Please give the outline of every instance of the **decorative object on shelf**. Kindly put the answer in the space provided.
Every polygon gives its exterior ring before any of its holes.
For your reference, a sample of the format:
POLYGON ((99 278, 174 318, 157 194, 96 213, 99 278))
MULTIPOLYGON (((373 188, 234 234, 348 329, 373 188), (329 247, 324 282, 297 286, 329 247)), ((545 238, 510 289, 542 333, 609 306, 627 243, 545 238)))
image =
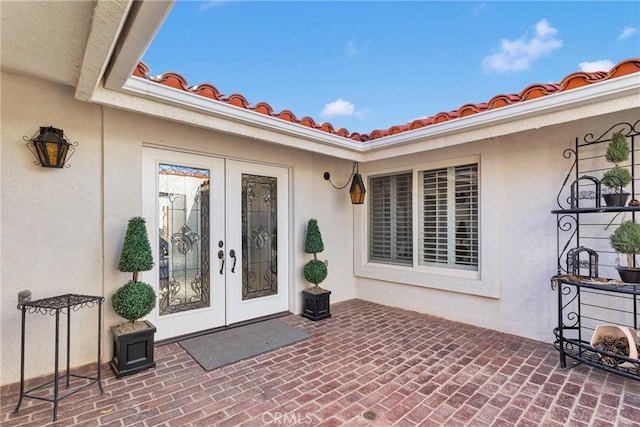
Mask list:
MULTIPOLYGON (((637 348, 639 339, 637 332, 632 328, 615 325, 597 325, 590 341, 591 346, 598 350, 616 354, 634 359, 638 359, 638 350, 637 348)), ((601 363, 611 366, 616 366, 623 360, 601 354, 601 363)), ((622 362, 622 366, 632 366, 629 362, 622 362)))
POLYGON ((154 289, 148 284, 138 281, 138 272, 147 271, 153 267, 153 257, 148 237, 144 217, 134 217, 129 220, 122 248, 118 266, 119 271, 133 273, 132 279, 116 291, 112 298, 112 307, 117 314, 130 321, 111 328, 114 341, 114 354, 110 365, 117 378, 130 375, 155 366, 154 357, 154 334, 156 330, 155 326, 147 321, 137 321, 152 311, 155 306, 156 296, 154 289))
POLYGON ((71 143, 65 138, 63 130, 51 126, 47 127, 40 127, 38 133, 30 138, 24 136, 23 139, 27 141, 27 146, 37 160, 32 163, 49 168, 61 168, 71 166, 65 163, 74 153, 76 148, 79 144, 78 142, 71 143))
MULTIPOLYGON (((361 176, 358 171, 358 165, 356 161, 354 163, 351 175, 351 184, 349 192, 352 204, 362 204, 364 203, 366 191, 363 180, 361 176)), ((337 186, 332 183, 329 172, 324 172, 324 179, 328 181, 334 188, 339 190, 345 188, 349 184, 349 180, 342 186, 337 186)))
POLYGON ((313 259, 306 264, 303 271, 305 279, 314 285, 313 287, 302 291, 303 295, 303 305, 302 316, 315 321, 330 317, 330 296, 331 292, 320 287, 319 285, 327 276, 328 272, 326 263, 317 259, 317 253, 324 251, 324 246, 320 230, 316 219, 309 219, 307 226, 305 244, 304 249, 305 253, 313 254, 313 259))
POLYGON ((613 133, 607 149, 605 157, 607 161, 614 164, 614 167, 604 173, 601 182, 610 189, 610 193, 602 194, 607 206, 625 206, 629 193, 622 191, 633 179, 631 173, 627 168, 620 166, 620 163, 629 159, 630 149, 629 144, 625 136, 620 132, 613 133))
POLYGON ((587 175, 583 175, 574 181, 571 186, 571 197, 570 195, 571 208, 574 209, 579 207, 578 201, 580 197, 580 193, 578 189, 580 185, 580 182, 585 180, 590 181, 594 184, 595 189, 594 191, 595 207, 601 207, 601 181, 597 178, 593 176, 587 175))
POLYGON ((586 277, 592 279, 598 278, 598 263, 599 255, 595 250, 582 246, 571 249, 567 253, 567 273, 573 275, 586 277), (587 275, 581 275, 581 268, 585 267, 589 270, 587 275), (580 261, 580 254, 587 253, 588 259, 580 261))
POLYGON ((640 283, 640 268, 635 267, 634 255, 640 253, 640 225, 630 220, 622 223, 610 236, 610 244, 615 251, 626 255, 627 259, 627 267, 616 266, 622 280, 627 283, 640 283))

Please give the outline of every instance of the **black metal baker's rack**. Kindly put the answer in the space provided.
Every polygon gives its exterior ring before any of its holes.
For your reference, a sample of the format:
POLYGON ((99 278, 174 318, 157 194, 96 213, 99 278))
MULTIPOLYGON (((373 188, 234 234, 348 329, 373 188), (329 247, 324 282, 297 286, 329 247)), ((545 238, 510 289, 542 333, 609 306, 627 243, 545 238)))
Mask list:
POLYGON ((21 327, 21 362, 20 385, 20 396, 14 412, 18 413, 24 397, 53 402, 53 421, 57 420, 58 401, 72 395, 96 383, 102 395, 103 392, 100 369, 101 351, 102 313, 102 304, 105 297, 73 294, 65 294, 58 296, 25 302, 20 302, 17 307, 22 312, 21 327), (55 347, 54 378, 49 381, 29 389, 25 391, 25 370, 26 314, 38 314, 55 316, 55 347), (98 306, 98 329, 97 352, 97 376, 87 376, 75 374, 71 374, 70 367, 71 332, 71 313, 86 308, 90 308, 98 306), (67 337, 66 348, 66 360, 65 385, 68 392, 61 396, 59 390, 60 373, 59 368, 60 336, 60 314, 67 314, 66 333, 67 337), (72 377, 87 380, 84 384, 70 389, 70 381, 72 377), (36 393, 50 386, 53 383, 53 397, 36 393))
POLYGON ((551 278, 552 288, 557 291, 558 315, 554 346, 558 349, 562 369, 584 363, 633 379, 640 380, 640 360, 609 352, 601 347, 591 345, 590 338, 598 324, 615 325, 636 330, 640 329, 640 284, 627 284, 618 280, 615 268, 618 262, 618 256, 609 245, 609 236, 623 220, 637 221, 640 206, 609 207, 601 203, 600 176, 612 166, 605 161, 606 147, 613 133, 621 132, 626 136, 631 148, 630 162, 621 166, 629 168, 632 176, 630 200, 638 198, 636 190, 640 173, 638 162, 640 137, 640 119, 634 123, 617 123, 598 136, 589 133, 582 138, 576 138, 574 148, 566 149, 563 154, 565 159, 574 160, 557 196, 558 209, 552 210, 557 219, 557 274, 551 278), (567 357, 573 360, 571 366, 567 365, 567 357), (598 275, 604 272, 604 278, 598 275))

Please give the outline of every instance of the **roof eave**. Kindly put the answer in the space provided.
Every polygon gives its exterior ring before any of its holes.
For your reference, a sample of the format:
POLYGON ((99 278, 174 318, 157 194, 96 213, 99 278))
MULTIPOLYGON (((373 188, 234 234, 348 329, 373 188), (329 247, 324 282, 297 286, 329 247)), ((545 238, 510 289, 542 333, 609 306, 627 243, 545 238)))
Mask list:
MULTIPOLYGON (((307 141, 326 146, 330 146, 361 154, 363 143, 339 136, 330 134, 295 123, 285 121, 281 119, 238 107, 222 102, 213 100, 138 77, 132 75, 122 87, 123 91, 135 96, 142 97, 189 110, 200 112, 215 117, 251 126, 257 129, 270 131, 277 135, 282 134, 295 137, 307 141)), ((275 139, 267 142, 282 143, 282 141, 275 139)), ((295 148, 301 148, 296 143, 295 148)), ((211 129, 216 130, 212 125, 211 129)))
MULTIPOLYGON (((123 91, 137 97, 142 97, 183 109, 200 112, 209 116, 245 125, 256 129, 255 137, 264 141, 334 156, 337 154, 351 160, 376 160, 408 153, 446 147, 478 139, 495 137, 565 122, 572 114, 555 114, 559 112, 569 112, 590 104, 598 104, 593 114, 604 114, 640 105, 640 72, 608 80, 571 90, 560 92, 543 97, 486 111, 363 143, 359 142, 246 109, 237 107, 135 76, 129 78, 123 86, 123 91), (296 142, 287 142, 278 135, 293 137, 296 142), (610 102, 626 98, 630 99, 631 103, 610 102), (464 134, 466 138, 452 138, 459 134, 464 134), (517 120, 519 126, 508 126, 517 120)), ((208 128, 219 130, 213 122, 208 128)), ((249 136, 246 129, 238 135, 249 136)))
MULTIPOLYGON (((462 132, 466 132, 515 121, 522 121, 560 111, 574 109, 590 104, 612 100, 635 95, 638 102, 636 106, 640 105, 640 73, 632 74, 596 83, 571 90, 556 93, 543 97, 494 109, 481 112, 465 117, 455 119, 371 141, 363 144, 363 152, 373 152, 397 146, 444 137, 462 132)), ((526 129, 521 126, 515 127, 511 133, 539 127, 535 121, 531 121, 526 129)), ((603 104, 602 114, 615 111, 606 111, 603 104)), ((564 119, 558 116, 558 123, 564 119)), ((616 109, 615 104, 609 108, 616 109)))

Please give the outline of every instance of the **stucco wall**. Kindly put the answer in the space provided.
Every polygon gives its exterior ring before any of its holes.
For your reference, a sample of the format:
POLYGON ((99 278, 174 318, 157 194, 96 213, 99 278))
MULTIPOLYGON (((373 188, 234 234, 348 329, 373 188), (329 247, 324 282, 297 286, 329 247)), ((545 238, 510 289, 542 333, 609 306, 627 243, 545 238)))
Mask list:
MULTIPOLYGON (((110 299, 116 289, 130 279, 129 274, 117 271, 116 267, 128 218, 142 214, 141 164, 143 143, 243 160, 269 163, 288 167, 290 172, 290 310, 298 314, 301 309, 301 290, 309 286, 302 276, 302 268, 310 258, 303 250, 306 225, 309 218, 318 218, 325 244, 325 251, 320 258, 329 260, 329 276, 322 286, 332 291, 332 302, 354 298, 351 233, 352 209, 346 190, 334 191, 322 176, 326 169, 337 178, 347 177, 351 170, 351 162, 151 118, 141 115, 75 101, 72 89, 28 78, 2 73, 2 175, 1 306, 2 332, 0 385, 19 381, 20 351, 20 312, 15 309, 19 290, 30 289, 35 299, 66 293, 101 295, 105 297, 103 321, 103 363, 112 357, 110 327, 123 321, 110 308, 110 299), (70 160, 71 167, 63 170, 49 170, 32 164, 34 159, 25 146, 22 135, 32 136, 40 126, 50 125, 63 129, 69 138, 80 143, 76 153, 70 160)), ((54 319, 48 316, 27 315, 26 377, 30 378, 53 372, 54 319)), ((83 310, 72 314, 72 366, 84 365, 96 359, 97 310, 83 310)))
MULTIPOLYGON (((552 331, 557 318, 556 293, 551 291, 549 278, 556 273, 556 217, 549 212, 557 207, 555 198, 572 163, 562 157, 564 149, 573 147, 576 139, 590 132, 596 135, 604 133, 611 125, 623 121, 636 122, 640 117, 640 110, 617 114, 519 133, 508 136, 397 158, 392 161, 370 162, 363 168, 367 173, 462 157, 480 155, 481 197, 481 238, 484 242, 481 265, 481 278, 476 285, 471 281, 453 277, 432 275, 423 279, 429 282, 424 286, 414 286, 359 275, 356 282, 356 296, 360 298, 548 342, 554 341, 552 331), (474 295, 475 289, 488 274, 496 282, 498 294, 490 297, 474 295), (494 182, 498 185, 487 188, 486 182, 494 182), (493 222, 492 227, 486 228, 486 221, 493 222), (448 292, 447 285, 457 290, 448 292), (466 290, 458 285, 463 282, 466 290), (485 245, 488 238, 492 244, 485 245)), ((361 262, 356 253, 355 262, 361 262)))
MULTIPOLYGON (((20 368, 20 312, 16 308, 18 291, 31 289, 33 300, 68 293, 103 295, 102 210, 102 131, 100 107, 73 101, 73 89, 10 74, 3 73, 1 96, 2 113, 1 230, 0 282, 1 296, 1 348, 0 384, 19 381, 20 368), (76 152, 69 160, 70 168, 50 169, 33 164, 34 158, 25 145, 22 136, 32 137, 40 126, 52 126, 62 129, 70 140, 80 142, 76 152)), ((55 319, 47 315, 31 314, 26 318, 26 378, 53 372, 55 319)), ((97 309, 79 310, 72 313, 72 359, 82 364, 95 360, 97 349, 96 333, 98 320, 97 309)), ((61 316, 61 344, 64 349, 66 316, 61 316)))

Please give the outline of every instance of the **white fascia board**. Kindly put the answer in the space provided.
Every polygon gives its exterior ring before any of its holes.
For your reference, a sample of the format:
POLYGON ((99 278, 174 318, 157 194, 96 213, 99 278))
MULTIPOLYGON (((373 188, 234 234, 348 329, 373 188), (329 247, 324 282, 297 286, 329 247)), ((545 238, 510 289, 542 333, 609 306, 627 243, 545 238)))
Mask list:
MULTIPOLYGON (((386 137, 363 144, 363 152, 370 152, 436 138, 440 138, 450 135, 519 120, 523 120, 537 116, 563 110, 579 107, 585 105, 631 95, 636 94, 640 105, 640 72, 629 75, 546 96, 536 99, 505 106, 494 110, 485 111, 465 117, 459 118, 386 137)), ((514 131, 520 131, 524 129, 514 127, 514 131)))
POLYGON ((120 90, 133 73, 135 68, 156 35, 175 3, 175 0, 157 0, 153 1, 135 1, 124 26, 120 38, 122 42, 115 47, 114 59, 110 65, 110 69, 105 81, 105 87, 114 90, 120 90))
MULTIPOLYGON (((362 153, 363 143, 291 122, 239 107, 167 86, 138 77, 132 75, 121 89, 127 93, 183 108, 208 114, 212 116, 244 124, 258 129, 271 131, 277 134, 283 134, 322 145, 335 147, 357 153, 362 153)), ((281 141, 275 139, 268 142, 281 143, 281 141)), ((293 145, 297 148, 301 147, 293 145)))
POLYGON ((133 1, 129 0, 98 0, 95 5, 91 22, 91 27, 85 48, 78 81, 76 87, 75 98, 85 102, 90 99, 92 94, 102 79, 122 28, 133 1))

